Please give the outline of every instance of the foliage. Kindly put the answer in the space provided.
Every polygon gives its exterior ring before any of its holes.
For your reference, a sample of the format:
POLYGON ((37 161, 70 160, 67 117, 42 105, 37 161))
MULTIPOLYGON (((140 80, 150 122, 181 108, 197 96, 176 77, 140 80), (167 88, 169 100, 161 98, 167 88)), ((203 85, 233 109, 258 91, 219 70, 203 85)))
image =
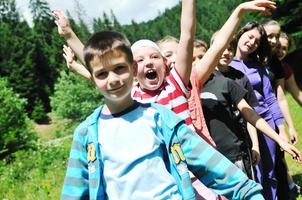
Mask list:
POLYGON ((35 122, 40 123, 47 123, 48 121, 48 117, 46 113, 45 109, 43 105, 43 102, 40 100, 39 99, 37 103, 35 103, 35 106, 31 114, 31 120, 32 118, 35 122))
POLYGON ((27 146, 35 139, 35 135, 29 130, 30 126, 29 121, 24 110, 25 103, 26 103, 24 99, 20 99, 12 90, 12 89, 8 87, 7 81, 2 78, 0 80, 0 105, 1 103, 0 112, 0 158, 17 150, 23 148, 27 146))
POLYGON ((34 104, 42 101, 44 113, 50 112, 49 97, 53 92, 53 86, 59 74, 60 63, 63 63, 63 60, 61 51, 63 40, 58 36, 55 25, 49 13, 49 8, 45 1, 39 0, 31 0, 31 5, 34 17, 34 26, 30 27, 26 22, 20 20, 17 10, 15 8, 15 0, 2 0, 0 4, 0 36, 1 40, 0 49, 0 75, 8 78, 9 84, 13 89, 17 93, 23 98, 27 98, 26 110, 30 117, 36 105, 34 104))
MULTIPOLYGON (((28 116, 33 116, 32 113, 36 107, 36 103, 39 103, 38 107, 43 105, 44 114, 51 111, 50 101, 49 96, 53 96, 55 82, 59 76, 60 71, 65 68, 64 60, 62 56, 62 47, 64 40, 58 35, 57 30, 49 11, 49 6, 46 0, 30 0, 30 6, 33 18, 33 26, 29 26, 26 22, 22 21, 14 0, 1 0, 0 3, 0 75, 8 78, 9 84, 20 97, 27 99, 26 111, 28 112, 28 116)), ((106 29, 119 31, 124 33, 128 38, 132 42, 142 38, 147 38, 156 41, 167 35, 171 35, 179 38, 180 32, 180 3, 171 9, 167 10, 154 19, 143 23, 138 23, 133 20, 131 24, 127 25, 120 25, 113 12, 101 13, 99 18, 94 19, 91 27, 93 32, 106 29)), ((215 1, 196 1, 197 19, 197 25, 196 38, 202 39, 209 43, 211 35, 222 26, 232 10, 244 0, 217 0, 215 1)), ((297 48, 301 46, 302 37, 301 26, 301 14, 302 4, 295 0, 290 1, 278 0, 278 8, 273 14, 273 18, 279 20, 284 30, 290 32, 294 39, 297 48)), ((91 34, 89 26, 84 20, 86 13, 79 1, 75 0, 76 6, 77 20, 70 18, 73 29, 82 41, 85 42, 91 34)), ((252 20, 262 21, 265 17, 258 14, 250 14, 244 18, 242 24, 252 20)))
POLYGON ((71 142, 70 137, 69 139, 60 141, 57 145, 44 143, 38 144, 36 148, 25 151, 21 151, 17 152, 13 155, 14 159, 12 160, 5 159, 0 161, 0 180, 1 184, 0 189, 0 199, 11 199, 9 200, 18 199, 28 200, 35 199, 59 199, 65 173, 71 142))
POLYGON ((278 7, 274 13, 273 14, 273 18, 277 20, 282 26, 282 30, 288 33, 293 37, 294 43, 294 47, 295 49, 302 48, 302 14, 301 16, 302 10, 302 2, 298 0, 293 0, 289 1, 283 0, 278 0, 278 7))
POLYGON ((86 118, 95 108, 103 102, 101 94, 98 92, 96 90, 88 80, 86 80, 78 75, 71 73, 67 74, 66 72, 62 72, 61 76, 55 86, 55 90, 54 94, 51 98, 51 105, 54 113, 58 116, 65 118, 76 120, 82 120, 86 118))

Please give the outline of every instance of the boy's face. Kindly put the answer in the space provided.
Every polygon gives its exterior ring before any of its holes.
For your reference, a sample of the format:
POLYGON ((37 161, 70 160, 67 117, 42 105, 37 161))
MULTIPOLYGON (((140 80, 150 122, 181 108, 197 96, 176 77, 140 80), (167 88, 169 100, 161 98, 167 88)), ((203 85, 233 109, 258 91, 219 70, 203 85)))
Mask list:
POLYGON ((137 79, 142 89, 150 90, 152 91, 158 89, 162 84, 165 78, 166 74, 166 66, 165 61, 160 52, 155 49, 151 47, 147 47, 143 46, 145 47, 141 47, 133 52, 134 60, 136 61, 137 65, 137 79))
POLYGON ((167 66, 171 69, 175 66, 176 58, 177 53, 178 43, 174 41, 168 41, 160 44, 160 48, 163 55, 166 58, 167 62, 167 66))
POLYGON ((268 26, 264 26, 265 31, 267 35, 268 41, 270 45, 273 52, 275 51, 278 46, 279 42, 279 38, 281 30, 280 26, 276 25, 266 25, 268 26))
POLYGON ((92 79, 98 89, 103 95, 107 102, 116 103, 120 104, 131 99, 131 92, 133 84, 133 79, 135 71, 134 64, 130 64, 126 58, 124 54, 115 55, 111 52, 112 56, 107 59, 101 60, 96 56, 90 63, 92 71, 92 79))
POLYGON ((204 56, 206 52, 206 48, 202 46, 198 47, 194 47, 193 54, 193 66, 195 66, 198 61, 201 60, 203 56, 204 56))
POLYGON ((278 58, 281 60, 287 55, 288 51, 288 45, 289 47, 288 40, 286 38, 280 37, 279 40, 279 44, 280 46, 278 47, 277 54, 278 58))
POLYGON ((224 50, 224 51, 219 61, 218 66, 219 67, 228 67, 228 66, 232 60, 234 56, 234 50, 235 52, 234 48, 233 48, 230 46, 228 46, 228 48, 224 50))

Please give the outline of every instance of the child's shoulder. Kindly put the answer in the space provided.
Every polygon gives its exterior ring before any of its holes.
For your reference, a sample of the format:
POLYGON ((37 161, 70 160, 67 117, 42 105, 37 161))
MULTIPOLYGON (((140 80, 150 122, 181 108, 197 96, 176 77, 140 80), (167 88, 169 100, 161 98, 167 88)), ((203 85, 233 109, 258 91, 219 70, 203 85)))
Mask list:
POLYGON ((93 124, 96 123, 97 123, 98 118, 103 107, 103 105, 100 106, 93 111, 87 118, 86 116, 86 119, 79 124, 76 129, 75 132, 81 135, 85 135, 87 131, 85 131, 88 127, 88 126, 93 124))

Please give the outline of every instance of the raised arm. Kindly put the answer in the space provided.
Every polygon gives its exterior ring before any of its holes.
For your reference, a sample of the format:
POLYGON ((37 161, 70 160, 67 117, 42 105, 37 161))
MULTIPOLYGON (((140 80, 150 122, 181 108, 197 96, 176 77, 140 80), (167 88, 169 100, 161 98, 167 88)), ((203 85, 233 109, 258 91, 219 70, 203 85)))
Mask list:
POLYGON ((204 56, 196 65, 196 70, 198 77, 202 85, 206 81, 217 65, 220 58, 223 52, 231 40, 239 24, 241 19, 245 13, 254 11, 255 12, 260 12, 265 14, 269 14, 269 9, 275 9, 275 3, 271 1, 265 0, 254 0, 256 1, 251 1, 243 3, 238 6, 234 10, 231 15, 219 31, 215 38, 214 42, 204 56))
POLYGON ((89 71, 81 64, 77 62, 76 62, 74 53, 73 52, 71 48, 65 45, 64 44, 63 51, 64 51, 63 55, 66 61, 68 68, 74 69, 73 70, 87 79, 91 80, 91 75, 89 71))
POLYGON ((177 56, 175 64, 176 69, 181 77, 182 77, 185 83, 188 84, 189 82, 192 67, 193 53, 193 45, 195 33, 196 25, 196 17, 195 0, 182 0, 181 24, 181 31, 179 44, 177 50, 177 56))
POLYGON ((83 51, 84 46, 72 29, 68 18, 61 10, 55 9, 51 11, 55 19, 55 23, 58 27, 58 32, 61 36, 65 38, 68 45, 75 53, 82 63, 84 64, 83 51))
POLYGON ((247 103, 243 98, 237 105, 237 107, 240 111, 242 115, 246 120, 247 121, 273 140, 283 149, 291 155, 297 162, 301 162, 302 160, 302 156, 299 150, 292 145, 283 140, 270 126, 267 122, 256 113, 247 103))

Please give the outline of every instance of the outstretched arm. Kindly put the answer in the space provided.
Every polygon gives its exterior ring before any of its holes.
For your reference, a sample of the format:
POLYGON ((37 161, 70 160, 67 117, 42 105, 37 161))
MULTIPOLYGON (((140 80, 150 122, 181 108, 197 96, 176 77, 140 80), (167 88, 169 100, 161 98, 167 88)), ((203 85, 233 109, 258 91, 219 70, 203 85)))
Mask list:
POLYGON ((257 132, 256 128, 254 126, 247 122, 247 129, 252 142, 252 163, 254 166, 257 165, 260 161, 260 155, 259 144, 257 132))
POLYGON ((196 19, 195 0, 182 0, 181 24, 181 31, 179 44, 177 50, 177 55, 175 65, 177 71, 186 84, 190 83, 189 82, 191 72, 193 56, 193 45, 196 28, 196 19))
POLYGON ((239 24, 241 19, 245 13, 253 11, 256 12, 260 12, 265 14, 269 14, 269 9, 273 9, 276 7, 274 2, 266 0, 254 0, 256 1, 251 1, 243 3, 238 6, 234 10, 231 15, 219 31, 215 38, 214 42, 204 56, 196 65, 196 70, 198 75, 198 79, 202 85, 206 81, 217 65, 220 58, 223 52, 231 40, 239 24))
POLYGON ((188 127, 184 126, 178 126, 176 136, 179 140, 181 148, 183 152, 184 157, 187 162, 188 168, 203 184, 217 193, 226 197, 229 199, 241 199, 260 200, 264 199, 261 193, 262 188, 259 184, 252 180, 247 177, 243 172, 224 156, 214 148, 195 133, 191 131, 188 127))
MULTIPOLYGON (((298 138, 291 115, 289 111, 288 103, 284 92, 284 78, 277 80, 277 98, 280 109, 283 116, 288 126, 289 130, 290 137, 293 144, 296 144, 298 138)), ((285 128, 282 133, 280 134, 285 134, 286 136, 285 130, 285 128)))
POLYGON ((51 11, 55 19, 55 24, 56 24, 58 28, 58 32, 61 36, 65 38, 67 43, 75 53, 82 63, 84 64, 83 51, 84 46, 77 36, 73 31, 70 25, 69 19, 68 18, 61 10, 55 9, 51 11))
POLYGON ((292 145, 283 140, 270 126, 267 122, 256 113, 247 103, 243 98, 237 105, 237 107, 240 111, 244 118, 250 123, 262 132, 273 140, 283 149, 291 155, 297 162, 301 162, 302 160, 302 156, 299 150, 292 145))
POLYGON ((89 71, 81 64, 77 62, 76 62, 74 53, 71 48, 65 45, 64 44, 63 51, 64 51, 63 55, 66 61, 68 68, 74 69, 73 70, 87 79, 91 80, 91 75, 89 71))

